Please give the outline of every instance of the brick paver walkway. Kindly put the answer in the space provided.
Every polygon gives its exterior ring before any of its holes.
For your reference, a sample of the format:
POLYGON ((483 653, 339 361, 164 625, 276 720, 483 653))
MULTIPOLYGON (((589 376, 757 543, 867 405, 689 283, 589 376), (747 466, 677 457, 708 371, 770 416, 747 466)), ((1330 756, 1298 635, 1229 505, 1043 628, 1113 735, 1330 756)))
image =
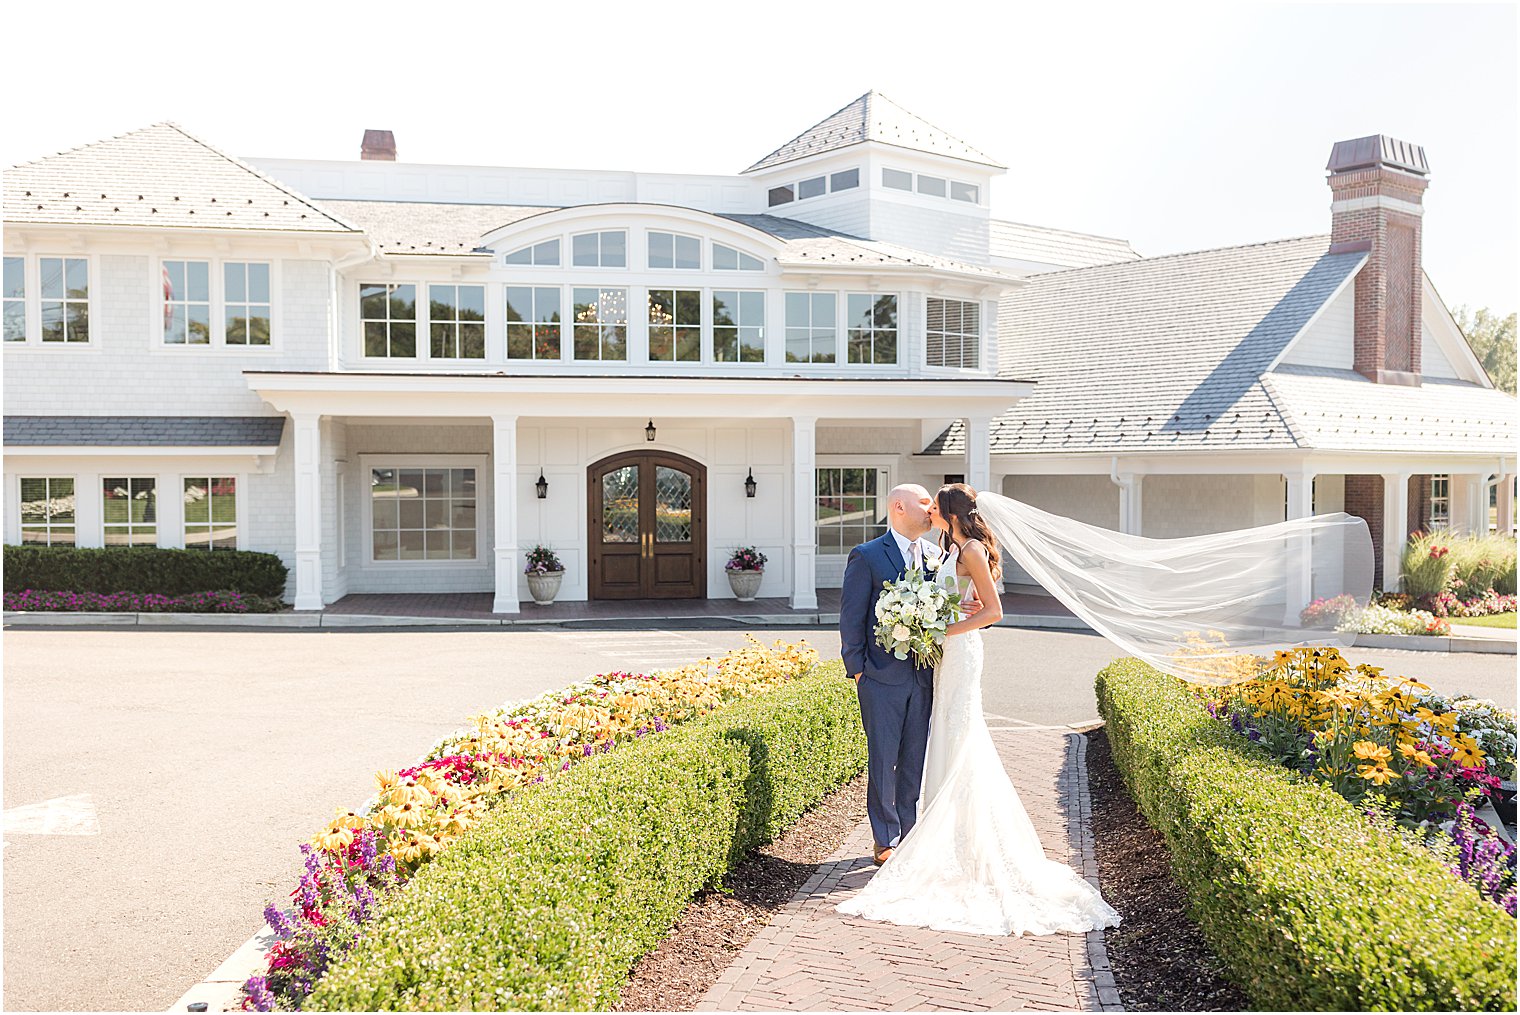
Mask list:
MULTIPOLYGON (((699 1003, 697 1010, 1123 1010, 1110 971, 1101 931, 1080 935, 995 938, 898 926, 839 915, 833 908, 865 884, 873 872, 869 826, 863 822, 837 852, 821 866, 786 907, 755 936, 699 1003)), ((1042 839, 1048 857, 1071 864, 1097 884, 1085 766, 1085 737, 1057 732, 993 730, 999 753, 1042 839)))

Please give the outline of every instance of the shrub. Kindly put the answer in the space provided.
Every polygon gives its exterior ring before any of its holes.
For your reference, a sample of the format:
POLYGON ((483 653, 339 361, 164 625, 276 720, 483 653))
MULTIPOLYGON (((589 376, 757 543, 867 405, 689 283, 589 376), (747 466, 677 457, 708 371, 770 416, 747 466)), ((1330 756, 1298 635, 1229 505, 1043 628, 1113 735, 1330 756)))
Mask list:
POLYGON ((288 569, 276 554, 250 551, 215 551, 127 547, 88 548, 5 545, 4 552, 5 583, 8 588, 47 591, 110 593, 131 592, 176 596, 213 591, 234 591, 257 596, 284 597, 288 569))
POLYGON ((1426 533, 1414 533, 1404 547, 1400 564, 1403 591, 1415 597, 1436 595, 1450 588, 1453 571, 1452 543, 1455 537, 1445 530, 1426 533))
POLYGON ((766 841, 865 765, 865 746, 854 689, 834 663, 812 676, 584 762, 547 783, 529 785, 500 801, 460 842, 422 869, 407 887, 391 896, 352 952, 328 971, 307 1000, 308 1009, 539 1010, 607 1010, 635 961, 661 941, 695 892, 719 878, 750 849, 766 841))
POLYGON ((1476 598, 1493 588, 1507 564, 1506 555, 1513 556, 1513 543, 1504 537, 1484 536, 1452 540, 1452 565, 1451 588, 1462 600, 1476 598))
POLYGON ((1256 1007, 1265 1010, 1511 1010, 1515 1009, 1515 921, 1457 879, 1430 853, 1369 821, 1328 786, 1315 784, 1271 761, 1260 748, 1211 718, 1186 686, 1135 660, 1120 660, 1098 674, 1097 693, 1114 759, 1141 811, 1167 841, 1175 874, 1189 896, 1191 913, 1213 948, 1256 1007))
POLYGON ((725 565, 725 570, 745 570, 762 571, 768 559, 766 555, 757 548, 752 546, 746 546, 734 549, 725 565))
POLYGON ((561 572, 565 570, 563 563, 552 548, 540 544, 534 546, 526 556, 524 571, 526 574, 561 572))

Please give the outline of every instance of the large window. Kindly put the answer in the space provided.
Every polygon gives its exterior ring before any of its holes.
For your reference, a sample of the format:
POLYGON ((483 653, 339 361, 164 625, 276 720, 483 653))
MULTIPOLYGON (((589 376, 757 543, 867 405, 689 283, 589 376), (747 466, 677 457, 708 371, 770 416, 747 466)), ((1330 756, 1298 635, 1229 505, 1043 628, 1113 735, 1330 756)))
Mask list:
POLYGON ((526 360, 559 360, 561 356, 561 290, 557 287, 506 287, 507 334, 507 354, 509 359, 526 360))
POLYGON ((574 322, 573 351, 575 360, 624 361, 627 357, 626 343, 627 325, 627 292, 623 289, 575 287, 573 291, 573 306, 574 322))
POLYGON ((3 258, 3 337, 6 342, 26 340, 25 258, 8 256, 3 258))
POLYGON ((722 244, 712 243, 713 270, 732 270, 759 271, 764 269, 764 264, 760 259, 731 247, 722 244))
POLYGON ((478 556, 476 470, 472 468, 433 468, 371 467, 372 561, 423 561, 474 560, 478 556))
POLYGON ((162 267, 164 310, 164 342, 171 345, 209 345, 211 341, 211 316, 210 263, 205 261, 165 260, 162 267))
POLYGON ((927 341, 926 360, 928 365, 968 368, 976 368, 979 362, 980 328, 980 305, 976 302, 931 297, 927 301, 927 341))
POLYGON ((764 362, 765 293, 761 291, 719 291, 713 291, 713 325, 714 359, 719 362, 764 362))
POLYGON ((649 360, 660 362, 701 362, 701 348, 701 290, 667 289, 662 290, 652 289, 648 293, 648 316, 649 360))
POLYGON ((23 544, 75 546, 76 517, 75 510, 75 481, 73 477, 49 477, 45 478, 20 478, 20 491, 21 540, 23 544))
POLYGON ((572 262, 574 266, 609 267, 626 267, 627 234, 624 230, 580 234, 572 237, 572 262))
POLYGON ((223 262, 224 300, 224 338, 227 345, 250 346, 266 346, 270 344, 271 320, 271 300, 270 267, 268 263, 254 262, 223 262))
POLYGON ((820 468, 816 470, 816 511, 817 553, 830 555, 847 554, 853 547, 883 534, 887 526, 886 494, 889 490, 888 474, 884 468, 820 468))
POLYGON ((40 299, 42 341, 48 343, 84 343, 89 341, 89 296, 88 259, 82 258, 41 257, 39 261, 40 299))
POLYGON ((1429 524, 1432 529, 1449 527, 1451 518, 1450 474, 1437 474, 1430 476, 1429 512, 1430 512, 1429 524))
POLYGON ((847 337, 848 359, 849 363, 878 364, 895 364, 897 360, 897 296, 852 293, 847 295, 847 337))
POLYGON ((417 355, 416 339, 417 315, 416 286, 412 284, 360 283, 361 315, 365 356, 410 358, 417 355))
POLYGON ((480 285, 446 285, 430 284, 429 289, 429 306, 431 339, 430 354, 432 358, 484 359, 485 355, 485 287, 480 285))
POLYGON ((102 482, 102 513, 104 540, 106 546, 157 546, 156 477, 105 477, 102 482))
POLYGON ((786 320, 785 358, 787 362, 802 363, 836 363, 837 329, 837 296, 831 293, 787 292, 785 296, 786 320))
POLYGON ((560 239, 553 239, 540 242, 509 253, 504 258, 504 264, 511 265, 559 266, 560 262, 560 239))
POLYGON ((913 174, 909 172, 887 168, 882 169, 882 183, 885 188, 907 191, 913 191, 913 174))
POLYGON ((648 232, 648 266, 652 269, 672 268, 690 270, 699 270, 701 266, 701 242, 697 237, 654 231, 648 232))
POLYGON ((216 550, 236 550, 238 542, 236 477, 184 477, 183 485, 184 546, 189 549, 216 550))

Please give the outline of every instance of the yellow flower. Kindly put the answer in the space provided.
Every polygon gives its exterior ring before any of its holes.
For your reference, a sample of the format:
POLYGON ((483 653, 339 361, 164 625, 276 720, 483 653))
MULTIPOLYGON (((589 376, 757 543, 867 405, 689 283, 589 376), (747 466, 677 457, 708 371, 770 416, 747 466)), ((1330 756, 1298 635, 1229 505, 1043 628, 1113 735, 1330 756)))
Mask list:
POLYGON ((1409 762, 1426 768, 1435 767, 1435 763, 1427 752, 1408 743, 1399 744, 1399 751, 1409 762))
POLYGON ((1358 773, 1361 778, 1368 780, 1379 786, 1386 785, 1397 778, 1397 774, 1383 763, 1379 762, 1374 764, 1359 766, 1358 773))
POLYGON ((1388 748, 1371 741, 1361 740, 1353 743, 1353 750, 1356 758, 1378 764, 1384 763, 1391 759, 1392 753, 1388 748))
POLYGON ((397 773, 391 770, 383 770, 376 773, 375 777, 379 792, 383 794, 388 790, 397 785, 398 781, 397 773))
POLYGON ((1483 765, 1485 756, 1475 743, 1465 737, 1455 738, 1452 744, 1453 752, 1451 756, 1453 763, 1463 768, 1477 768, 1483 765))
POLYGON ((351 829, 363 829, 366 824, 366 819, 353 810, 344 811, 340 809, 337 813, 338 817, 334 819, 333 826, 351 829))
POLYGON ((353 833, 351 829, 341 826, 335 821, 313 839, 314 844, 325 850, 336 851, 350 845, 353 840, 353 833))

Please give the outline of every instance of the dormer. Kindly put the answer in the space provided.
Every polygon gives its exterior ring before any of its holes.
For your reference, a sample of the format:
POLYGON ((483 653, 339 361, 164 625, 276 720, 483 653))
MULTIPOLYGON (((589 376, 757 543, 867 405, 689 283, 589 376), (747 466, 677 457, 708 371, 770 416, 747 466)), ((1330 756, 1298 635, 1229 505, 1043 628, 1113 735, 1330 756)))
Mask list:
POLYGON ((920 118, 873 89, 750 166, 744 173, 764 188, 767 213, 800 220, 864 237, 898 243, 980 263, 988 262, 989 181, 1007 169, 986 154, 920 118))

